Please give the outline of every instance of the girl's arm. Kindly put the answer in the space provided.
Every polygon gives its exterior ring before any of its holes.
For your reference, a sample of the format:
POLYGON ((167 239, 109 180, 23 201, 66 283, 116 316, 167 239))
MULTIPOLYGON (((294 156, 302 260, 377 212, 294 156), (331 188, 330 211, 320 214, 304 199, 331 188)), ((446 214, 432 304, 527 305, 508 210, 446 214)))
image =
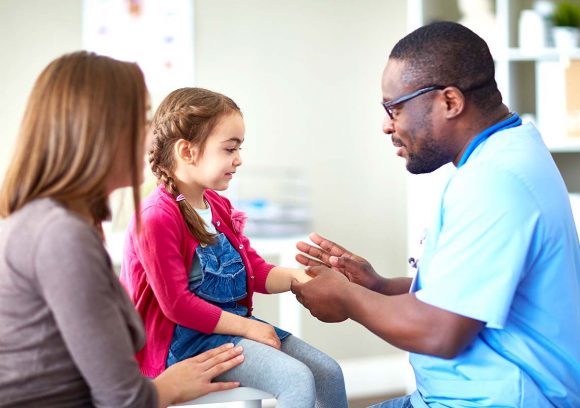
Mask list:
POLYGON ((302 283, 304 283, 312 279, 304 270, 300 269, 275 266, 269 273, 266 280, 266 288, 269 293, 279 293, 289 291, 292 280, 296 280, 302 283))

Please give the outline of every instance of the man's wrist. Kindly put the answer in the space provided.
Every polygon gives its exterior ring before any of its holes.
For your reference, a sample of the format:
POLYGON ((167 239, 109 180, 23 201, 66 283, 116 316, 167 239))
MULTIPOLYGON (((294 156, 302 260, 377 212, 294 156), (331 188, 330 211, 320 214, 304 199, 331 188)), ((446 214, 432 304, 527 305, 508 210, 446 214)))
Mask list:
POLYGON ((369 289, 375 292, 382 293, 388 293, 389 279, 381 276, 377 274, 375 279, 372 285, 369 289))

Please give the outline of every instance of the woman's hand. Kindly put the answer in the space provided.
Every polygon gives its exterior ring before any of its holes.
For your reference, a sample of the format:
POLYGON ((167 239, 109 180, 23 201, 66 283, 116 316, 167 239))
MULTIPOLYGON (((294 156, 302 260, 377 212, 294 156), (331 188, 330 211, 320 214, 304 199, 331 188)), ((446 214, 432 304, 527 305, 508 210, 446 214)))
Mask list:
POLYGON ((239 386, 239 382, 212 382, 213 379, 241 363, 244 358, 242 354, 242 347, 236 347, 229 343, 203 353, 175 364, 168 368, 153 381, 157 389, 160 408, 170 405, 183 402, 217 391, 231 389, 239 386))
POLYGON ((304 242, 297 242, 297 249, 308 255, 300 254, 296 255, 296 260, 303 265, 308 266, 315 266, 324 265, 330 267, 346 276, 349 281, 375 291, 380 291, 380 288, 385 285, 385 279, 378 274, 367 260, 347 250, 341 246, 315 233, 311 233, 308 238, 319 247, 317 247, 304 242))
POLYGON ((279 338, 274 329, 271 325, 261 322, 257 320, 246 318, 246 324, 244 333, 242 335, 246 338, 262 343, 275 348, 279 350, 281 347, 281 343, 279 338))

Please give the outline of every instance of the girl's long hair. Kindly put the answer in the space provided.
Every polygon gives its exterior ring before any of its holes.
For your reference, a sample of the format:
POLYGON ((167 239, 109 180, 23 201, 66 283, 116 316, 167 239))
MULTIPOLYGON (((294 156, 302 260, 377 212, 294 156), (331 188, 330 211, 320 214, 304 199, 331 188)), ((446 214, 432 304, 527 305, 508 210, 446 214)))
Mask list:
POLYGON ((139 185, 141 181, 143 144, 145 135, 147 94, 143 73, 136 64, 121 61, 82 51, 65 55, 51 62, 42 72, 34 85, 23 117, 14 155, 6 173, 0 193, 0 217, 7 217, 34 199, 51 198, 72 207, 79 204, 89 210, 96 227, 100 229, 102 221, 110 217, 106 181, 118 149, 128 152, 135 208, 139 207, 139 185))
MULTIPOLYGON (((162 102, 155 113, 152 124, 154 138, 149 155, 149 162, 153 173, 166 190, 176 198, 180 193, 174 179, 175 162, 174 155, 174 145, 178 140, 183 139, 197 146, 199 150, 199 156, 202 155, 209 135, 220 119, 225 115, 236 112, 240 114, 240 110, 233 100, 221 94, 200 88, 181 88, 170 93, 162 102)), ((204 222, 192 206, 185 200, 180 200, 178 204, 181 212, 192 235, 202 244, 210 244, 214 242, 214 235, 208 232, 204 222)))

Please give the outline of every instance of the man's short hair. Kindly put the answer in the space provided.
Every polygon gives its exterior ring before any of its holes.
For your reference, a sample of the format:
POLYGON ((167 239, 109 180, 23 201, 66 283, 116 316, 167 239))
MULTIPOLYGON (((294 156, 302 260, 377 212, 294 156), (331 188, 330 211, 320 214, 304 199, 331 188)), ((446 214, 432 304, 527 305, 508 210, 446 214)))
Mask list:
POLYGON ((432 85, 455 86, 464 92, 465 96, 483 111, 491 111, 503 102, 495 80, 495 70, 493 58, 485 41, 471 30, 460 24, 452 22, 436 22, 424 26, 412 32, 400 40, 392 50, 389 58, 404 61, 408 69, 401 80, 419 87, 432 85))

